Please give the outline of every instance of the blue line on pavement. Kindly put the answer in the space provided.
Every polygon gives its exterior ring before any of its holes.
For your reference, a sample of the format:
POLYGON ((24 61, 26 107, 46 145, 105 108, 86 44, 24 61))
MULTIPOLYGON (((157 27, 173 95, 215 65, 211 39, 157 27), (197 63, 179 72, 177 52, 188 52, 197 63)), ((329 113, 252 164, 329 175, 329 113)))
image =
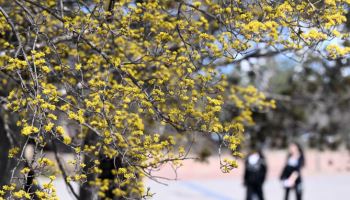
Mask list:
POLYGON ((181 184, 191 189, 201 193, 202 194, 206 196, 211 197, 211 199, 220 200, 233 200, 232 198, 228 197, 217 192, 209 189, 199 184, 197 184, 193 182, 183 181, 185 182, 181 182, 181 184))

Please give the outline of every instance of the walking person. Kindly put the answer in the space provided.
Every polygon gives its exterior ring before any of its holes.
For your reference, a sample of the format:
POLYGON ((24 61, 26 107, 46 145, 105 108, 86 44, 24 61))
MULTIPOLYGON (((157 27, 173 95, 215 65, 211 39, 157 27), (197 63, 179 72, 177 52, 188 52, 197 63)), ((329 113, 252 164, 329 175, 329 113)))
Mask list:
POLYGON ((287 160, 286 164, 283 170, 281 175, 281 179, 283 186, 285 190, 285 200, 289 200, 289 194, 291 190, 294 190, 296 195, 296 199, 298 200, 302 200, 302 176, 301 171, 305 164, 305 159, 303 151, 301 147, 298 143, 294 142, 289 145, 287 160))
POLYGON ((260 151, 255 148, 253 148, 253 149, 248 155, 245 161, 244 182, 245 187, 246 185, 247 192, 246 196, 246 200, 255 200, 256 198, 259 200, 264 200, 263 189, 263 184, 265 180, 267 168, 265 158, 261 151, 260 151))

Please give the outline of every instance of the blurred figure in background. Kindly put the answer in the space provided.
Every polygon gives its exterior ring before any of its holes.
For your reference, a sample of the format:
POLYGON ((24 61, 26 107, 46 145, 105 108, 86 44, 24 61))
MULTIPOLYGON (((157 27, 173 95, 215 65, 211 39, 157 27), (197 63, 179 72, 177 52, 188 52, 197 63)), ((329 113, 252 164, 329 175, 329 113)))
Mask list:
POLYGON ((286 164, 283 170, 281 175, 281 179, 283 186, 285 189, 285 200, 289 200, 289 194, 291 189, 294 189, 296 194, 296 198, 297 200, 301 200, 302 198, 302 182, 301 169, 304 167, 305 161, 303 150, 299 144, 295 142, 294 142, 289 145, 287 160, 286 164))
POLYGON ((244 181, 244 185, 245 185, 247 189, 247 193, 246 200, 253 200, 257 198, 259 200, 264 200, 263 190, 262 187, 265 180, 267 168, 265 158, 261 151, 257 147, 253 147, 251 151, 248 155, 245 161, 244 181))

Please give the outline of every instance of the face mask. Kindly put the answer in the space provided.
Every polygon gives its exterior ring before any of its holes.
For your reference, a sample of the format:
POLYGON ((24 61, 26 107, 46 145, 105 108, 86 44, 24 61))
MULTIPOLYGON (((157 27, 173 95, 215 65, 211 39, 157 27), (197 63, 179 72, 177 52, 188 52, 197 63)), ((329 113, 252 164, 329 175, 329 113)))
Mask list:
POLYGON ((258 161, 260 157, 259 154, 255 153, 251 155, 248 157, 248 162, 250 165, 254 165, 257 164, 258 161))

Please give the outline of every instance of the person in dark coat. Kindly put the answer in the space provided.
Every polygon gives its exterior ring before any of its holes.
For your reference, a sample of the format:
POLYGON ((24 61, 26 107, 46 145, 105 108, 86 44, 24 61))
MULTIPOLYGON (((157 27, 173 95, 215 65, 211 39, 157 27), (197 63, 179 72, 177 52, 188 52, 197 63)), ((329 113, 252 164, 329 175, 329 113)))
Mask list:
POLYGON ((305 164, 305 159, 303 151, 301 147, 298 143, 293 142, 289 146, 287 161, 285 167, 284 167, 280 178, 285 189, 285 200, 289 200, 289 194, 291 190, 294 190, 296 194, 296 198, 297 200, 301 200, 302 198, 302 180, 301 171, 305 164))
POLYGON ((249 153, 245 161, 244 181, 244 185, 245 185, 247 189, 246 200, 252 200, 256 197, 260 200, 264 200, 263 189, 263 184, 265 180, 267 169, 265 158, 261 151, 259 151, 255 149, 249 153))

